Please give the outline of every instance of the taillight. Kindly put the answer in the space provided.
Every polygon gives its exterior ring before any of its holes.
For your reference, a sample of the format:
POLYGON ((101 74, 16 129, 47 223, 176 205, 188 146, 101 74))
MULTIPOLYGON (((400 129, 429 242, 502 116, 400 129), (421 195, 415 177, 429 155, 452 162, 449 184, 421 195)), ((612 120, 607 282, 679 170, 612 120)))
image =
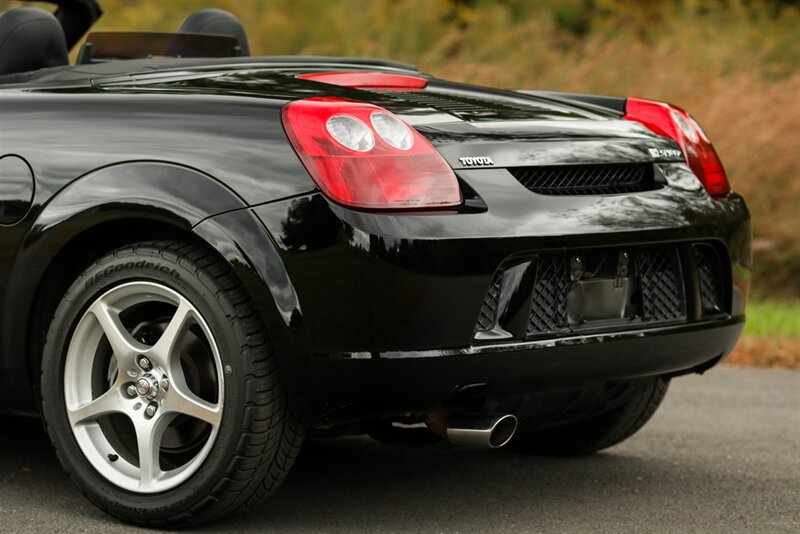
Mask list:
POLYGON ((335 85, 357 88, 408 90, 425 88, 429 80, 418 76, 378 72, 325 72, 302 74, 297 76, 297 78, 335 85))
POLYGON ((730 186, 720 160, 711 142, 696 121, 685 110, 669 104, 630 97, 627 101, 625 119, 641 123, 656 133, 670 138, 676 141, 682 150, 687 163, 711 196, 718 199, 726 196, 730 191, 730 186))
POLYGON ((462 204, 462 196, 455 174, 442 157, 425 138, 392 113, 375 105, 329 98, 313 99, 291 102, 283 109, 283 123, 291 142, 311 176, 327 197, 336 202, 347 206, 372 209, 419 209, 454 207, 462 204))

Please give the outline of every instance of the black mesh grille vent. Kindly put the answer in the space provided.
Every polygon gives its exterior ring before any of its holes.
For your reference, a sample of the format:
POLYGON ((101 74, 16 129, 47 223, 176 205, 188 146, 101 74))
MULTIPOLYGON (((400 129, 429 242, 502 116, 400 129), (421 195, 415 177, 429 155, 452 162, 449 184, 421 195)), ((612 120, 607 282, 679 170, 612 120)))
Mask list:
MULTIPOLYGON (((624 328, 648 328, 657 323, 672 323, 686 321, 688 317, 684 273, 694 273, 688 253, 694 254, 702 300, 703 314, 719 313, 725 305, 722 265, 717 249, 706 244, 677 245, 612 248, 597 248, 539 255, 531 259, 533 275, 531 301, 525 335, 532 338, 562 336, 577 332, 624 328), (630 290, 621 316, 613 310, 587 318, 586 310, 596 313, 600 301, 587 299, 607 298, 605 293, 617 276, 627 278, 630 290), (623 262, 623 251, 629 253, 630 263, 623 262), (573 282, 573 275, 580 280, 573 282), (627 273, 620 270, 628 268, 627 273)), ((496 333, 522 338, 521 326, 516 321, 520 300, 510 299, 508 317, 498 310, 503 280, 503 270, 498 270, 493 277, 481 307, 475 327, 475 332, 488 332, 490 336, 475 339, 497 339, 496 333)))
POLYGON ((671 247, 667 248, 653 248, 640 249, 638 255, 641 283, 641 292, 643 311, 643 321, 668 321, 686 318, 683 290, 680 274, 676 249, 671 247))
POLYGON ((720 280, 721 276, 719 260, 714 249, 707 245, 701 245, 694 248, 695 257, 697 268, 700 287, 701 303, 703 314, 711 314, 720 312, 722 308, 722 304, 720 280))
POLYGON ((627 193, 655 189, 652 164, 609 164, 607 165, 576 165, 509 168, 510 173, 524 186, 535 193, 547 195, 594 195, 627 193))
POLYGON ((537 334, 561 330, 567 327, 567 295, 569 288, 569 271, 566 257, 558 256, 543 256, 538 260, 536 278, 533 293, 532 305, 528 329, 528 334, 537 334))
POLYGON ((497 314, 500 294, 502 286, 503 274, 503 270, 498 270, 493 277, 492 282, 488 290, 480 310, 476 325, 476 331, 489 331, 493 329, 497 321, 497 314))

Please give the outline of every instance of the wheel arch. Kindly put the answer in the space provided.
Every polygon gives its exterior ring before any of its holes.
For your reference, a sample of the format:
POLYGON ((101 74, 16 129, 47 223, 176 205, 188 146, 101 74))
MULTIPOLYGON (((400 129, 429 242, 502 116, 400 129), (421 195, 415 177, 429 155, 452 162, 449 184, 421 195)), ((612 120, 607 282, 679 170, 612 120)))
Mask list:
MULTIPOLYGON (((164 239, 180 239, 200 243, 216 251, 241 275, 247 266, 238 264, 229 251, 239 249, 233 240, 209 240, 193 230, 199 223, 218 214, 240 210, 249 213, 244 202, 220 182, 196 170, 164 162, 132 162, 98 169, 70 183, 42 209, 20 248, 10 275, 9 291, 3 315, 10 318, 5 322, 3 367, 24 371, 27 380, 15 380, 8 397, 24 400, 6 406, 9 411, 32 413, 39 409, 33 394, 38 382, 42 347, 50 319, 67 288, 87 266, 112 250, 131 243, 164 239)), ((262 296, 259 309, 269 309, 262 296)))
POLYGON ((176 225, 150 219, 140 214, 131 213, 126 216, 102 222, 85 228, 66 242, 49 261, 46 269, 41 275, 33 293, 32 305, 25 317, 21 316, 17 319, 26 323, 20 326, 25 333, 25 345, 24 349, 26 369, 31 384, 34 388, 38 387, 38 378, 41 368, 41 355, 50 322, 59 303, 69 287, 88 266, 104 255, 122 246, 145 240, 176 239, 197 239, 192 234, 176 225))

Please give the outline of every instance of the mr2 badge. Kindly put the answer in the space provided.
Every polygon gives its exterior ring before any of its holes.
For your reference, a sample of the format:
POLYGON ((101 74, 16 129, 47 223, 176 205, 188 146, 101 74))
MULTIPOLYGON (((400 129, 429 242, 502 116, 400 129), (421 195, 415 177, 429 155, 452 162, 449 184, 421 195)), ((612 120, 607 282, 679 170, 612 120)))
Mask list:
POLYGON ((493 160, 489 157, 482 156, 478 157, 459 157, 458 159, 462 165, 471 167, 476 166, 493 166, 494 164, 493 160))
POLYGON ((683 155, 680 150, 672 149, 668 149, 648 148, 649 155, 653 158, 666 159, 682 159, 683 155))

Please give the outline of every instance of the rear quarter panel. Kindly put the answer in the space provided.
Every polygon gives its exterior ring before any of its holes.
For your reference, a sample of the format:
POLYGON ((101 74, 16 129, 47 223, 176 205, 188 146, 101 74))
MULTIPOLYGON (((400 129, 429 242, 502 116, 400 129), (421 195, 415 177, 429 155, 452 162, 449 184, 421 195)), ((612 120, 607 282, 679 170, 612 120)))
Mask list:
MULTIPOLYGON (((82 231, 111 220, 130 218, 158 221, 187 231, 209 216, 310 191, 315 188, 287 140, 279 118, 282 101, 210 95, 111 93, 87 87, 82 88, 39 90, 0 90, 0 155, 14 154, 26 159, 34 173, 35 189, 32 207, 22 221, 0 227, 0 369, 5 377, 14 376, 13 380, 0 379, 7 397, 28 399, 32 380, 25 359, 30 314, 40 282, 61 248, 82 231)), ((5 401, 5 409, 16 409, 5 401)))

